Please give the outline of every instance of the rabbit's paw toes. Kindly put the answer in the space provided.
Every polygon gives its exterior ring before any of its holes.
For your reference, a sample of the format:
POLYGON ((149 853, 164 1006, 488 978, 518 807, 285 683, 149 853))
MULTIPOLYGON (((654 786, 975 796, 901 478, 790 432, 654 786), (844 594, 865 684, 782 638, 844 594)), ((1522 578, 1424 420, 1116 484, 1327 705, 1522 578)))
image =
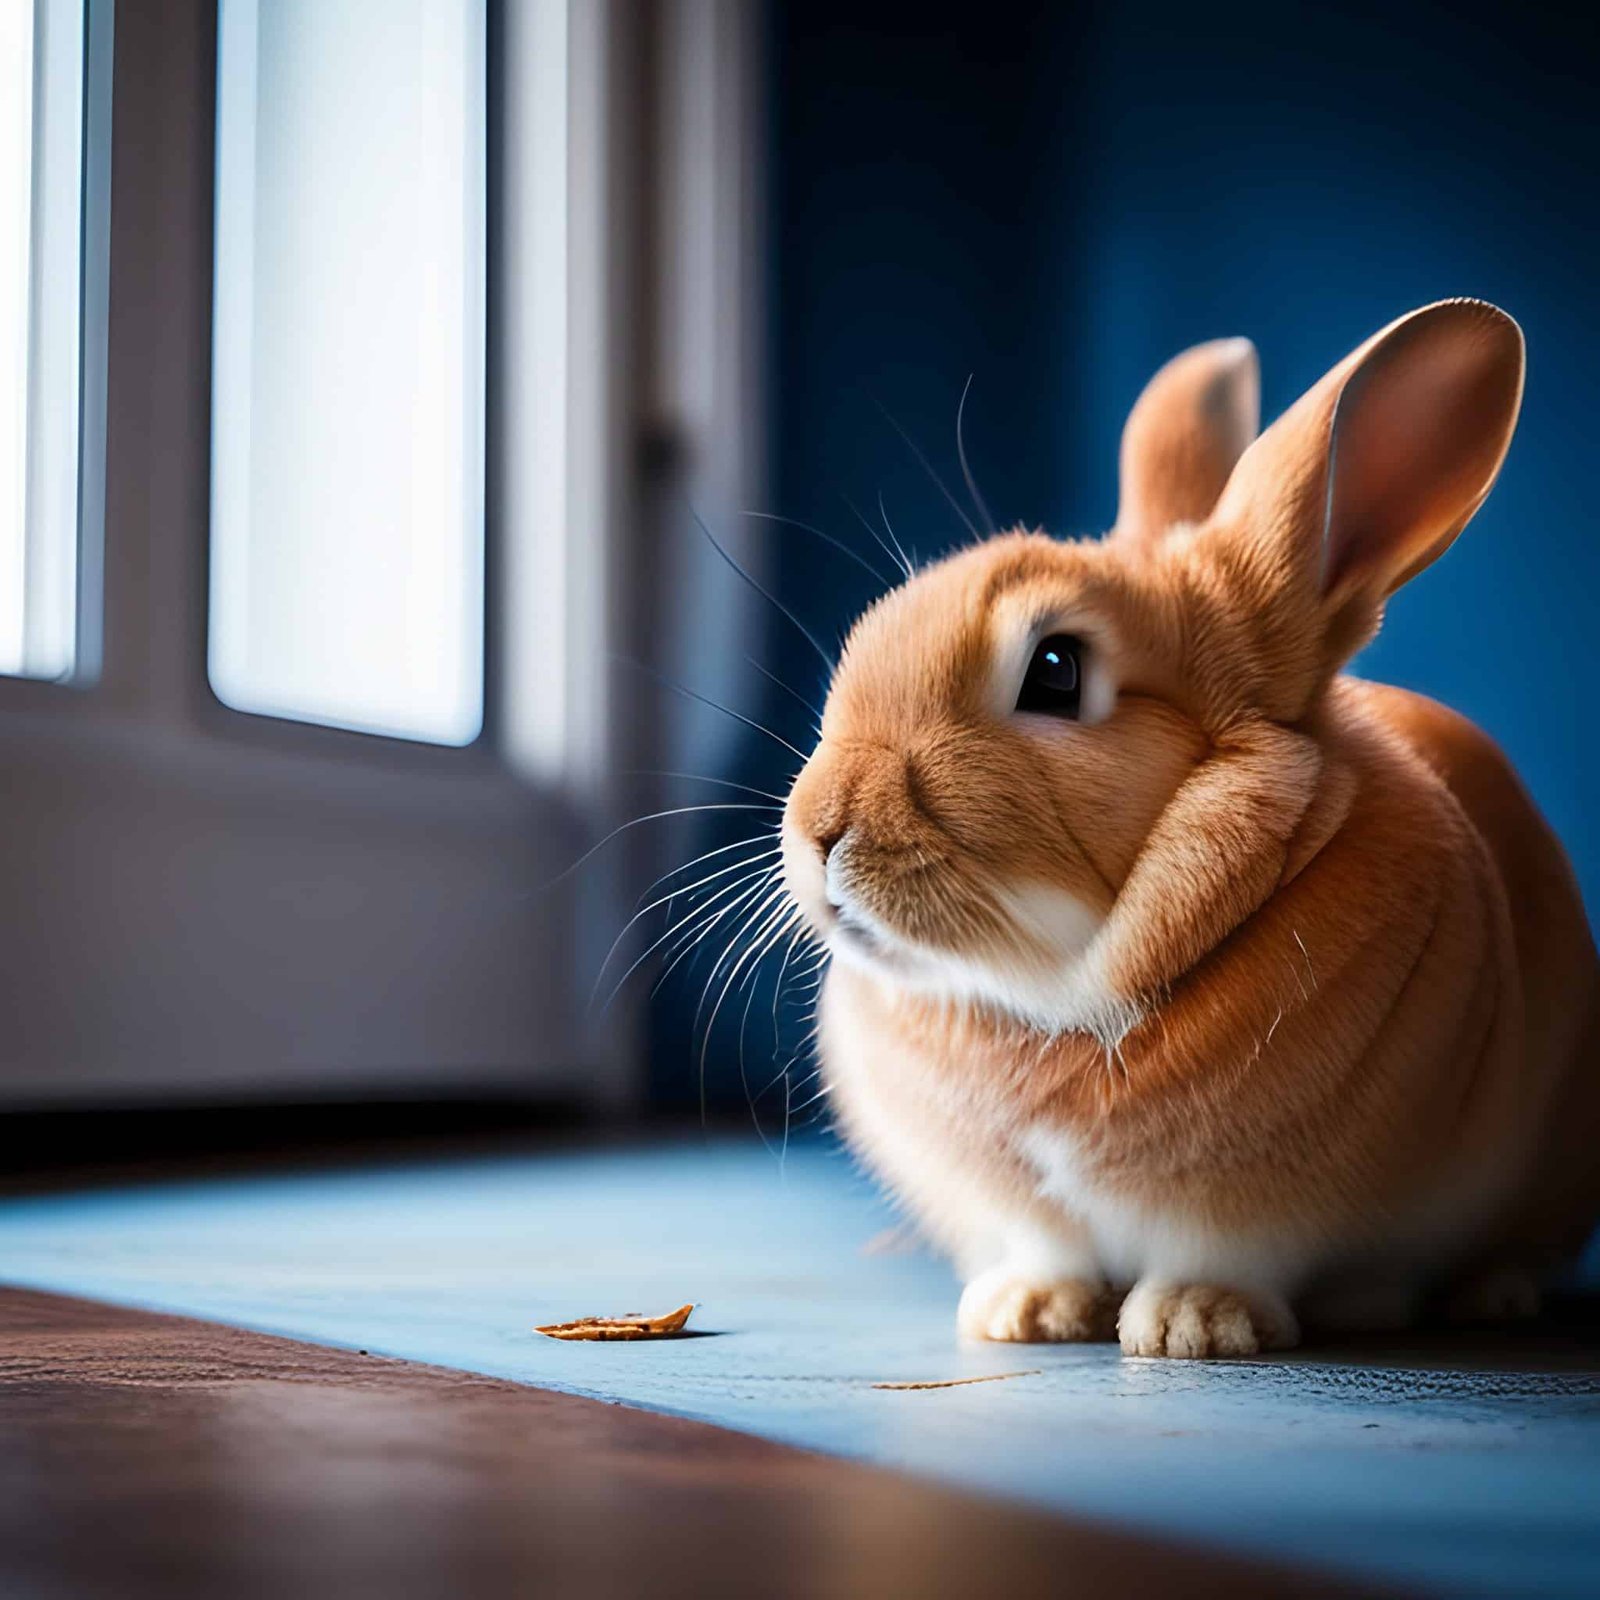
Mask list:
POLYGON ((1077 1342, 1112 1339, 1115 1335, 1115 1302, 1105 1285, 1090 1280, 1064 1279, 1043 1282, 999 1269, 984 1273, 966 1286, 958 1310, 958 1331, 966 1338, 1013 1342, 1077 1342))
POLYGON ((1205 1285, 1178 1285, 1148 1282, 1137 1285, 1124 1301, 1117 1326, 1123 1354, 1197 1359, 1253 1355, 1262 1350, 1290 1348, 1299 1341, 1299 1330, 1289 1306, 1276 1297, 1205 1285))
POLYGON ((1542 1310, 1542 1290, 1534 1274, 1519 1268, 1499 1267, 1481 1273, 1465 1280, 1454 1288, 1445 1305, 1445 1313, 1449 1321, 1463 1324, 1504 1323, 1533 1320, 1542 1310))

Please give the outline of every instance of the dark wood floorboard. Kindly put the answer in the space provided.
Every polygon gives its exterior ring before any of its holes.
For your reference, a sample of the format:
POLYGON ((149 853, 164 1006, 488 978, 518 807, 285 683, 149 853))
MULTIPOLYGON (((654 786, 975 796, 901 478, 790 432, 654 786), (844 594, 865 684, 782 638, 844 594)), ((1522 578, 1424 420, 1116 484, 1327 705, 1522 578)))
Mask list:
POLYGON ((468 1375, 54 1296, 0 1289, 0 1593, 6 1600, 374 1597, 571 1595, 576 1600, 686 1595, 841 1596, 1229 1595, 1341 1594, 1340 1586, 1086 1526, 680 1419, 468 1375))

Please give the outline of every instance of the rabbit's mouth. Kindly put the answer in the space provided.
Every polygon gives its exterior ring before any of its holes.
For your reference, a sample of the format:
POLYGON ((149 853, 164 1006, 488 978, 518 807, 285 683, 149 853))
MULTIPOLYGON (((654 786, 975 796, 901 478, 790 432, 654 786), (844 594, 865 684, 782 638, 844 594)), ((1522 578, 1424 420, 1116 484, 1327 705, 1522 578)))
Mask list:
POLYGON ((901 974, 912 951, 904 938, 864 905, 857 895, 830 884, 824 894, 824 939, 836 953, 882 972, 901 974))
POLYGON ((848 900, 836 900, 830 895, 827 901, 832 920, 832 930, 842 938, 867 951, 876 951, 881 949, 883 942, 878 930, 858 912, 848 900))
POLYGON ((980 921, 981 935, 959 944, 935 927, 904 926, 895 904, 881 905, 883 884, 861 883, 851 871, 851 850, 833 851, 825 867, 810 851, 800 852, 791 884, 821 939, 842 961, 912 991, 955 1002, 979 1004, 1051 1033, 1078 1027, 1098 1032, 1104 1002, 1102 977, 1091 955, 1104 917, 1076 895, 1043 883, 1020 882, 956 902, 925 880, 914 891, 923 911, 943 901, 952 927, 980 921))
POLYGON ((787 888, 817 938, 842 960, 912 989, 953 999, 978 1000, 1014 1013, 1035 1015, 1048 1006, 1041 996, 1053 990, 1063 966, 1075 962, 1102 920, 1075 896, 1036 883, 1005 888, 978 885, 946 863, 926 861, 908 867, 902 852, 881 852, 852 829, 827 842, 826 853, 795 827, 784 828, 783 851, 787 888))

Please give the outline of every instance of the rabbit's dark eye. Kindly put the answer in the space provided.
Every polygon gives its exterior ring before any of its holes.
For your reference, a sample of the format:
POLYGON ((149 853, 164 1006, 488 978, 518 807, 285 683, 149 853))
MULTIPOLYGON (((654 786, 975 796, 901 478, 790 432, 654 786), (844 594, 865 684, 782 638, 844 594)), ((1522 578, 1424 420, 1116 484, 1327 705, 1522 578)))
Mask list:
POLYGON ((1072 720, 1080 716, 1082 673, 1081 668, 1082 644, 1077 638, 1065 635, 1052 635, 1039 642, 1032 655, 1016 703, 1017 711, 1041 712, 1072 720))

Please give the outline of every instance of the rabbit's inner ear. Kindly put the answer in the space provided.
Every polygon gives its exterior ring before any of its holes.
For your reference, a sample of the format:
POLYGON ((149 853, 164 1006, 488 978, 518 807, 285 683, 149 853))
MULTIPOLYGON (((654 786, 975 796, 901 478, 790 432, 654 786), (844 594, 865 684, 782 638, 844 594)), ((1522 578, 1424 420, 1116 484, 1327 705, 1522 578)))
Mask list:
POLYGON ((1520 404, 1524 368, 1523 341, 1514 321, 1490 305, 1466 301, 1445 303, 1404 320, 1380 339, 1351 374, 1338 397, 1332 423, 1330 477, 1320 579, 1325 596, 1362 592, 1384 597, 1444 552, 1487 496, 1510 444, 1520 404))
POLYGON ((1245 338, 1216 340, 1187 350, 1168 363, 1150 381, 1132 410, 1122 436, 1120 467, 1120 500, 1114 538, 1141 543, 1157 541, 1175 526, 1199 522, 1209 516, 1237 460, 1256 435, 1259 422, 1259 370, 1254 346, 1245 338))
POLYGON ((1511 439, 1520 402, 1523 367, 1522 335, 1511 317, 1482 301, 1440 301, 1396 321, 1344 360, 1271 425, 1241 457, 1213 514, 1212 529, 1257 576, 1259 598, 1290 606, 1306 625, 1363 614, 1369 632, 1390 592, 1445 551, 1488 493, 1511 439))

